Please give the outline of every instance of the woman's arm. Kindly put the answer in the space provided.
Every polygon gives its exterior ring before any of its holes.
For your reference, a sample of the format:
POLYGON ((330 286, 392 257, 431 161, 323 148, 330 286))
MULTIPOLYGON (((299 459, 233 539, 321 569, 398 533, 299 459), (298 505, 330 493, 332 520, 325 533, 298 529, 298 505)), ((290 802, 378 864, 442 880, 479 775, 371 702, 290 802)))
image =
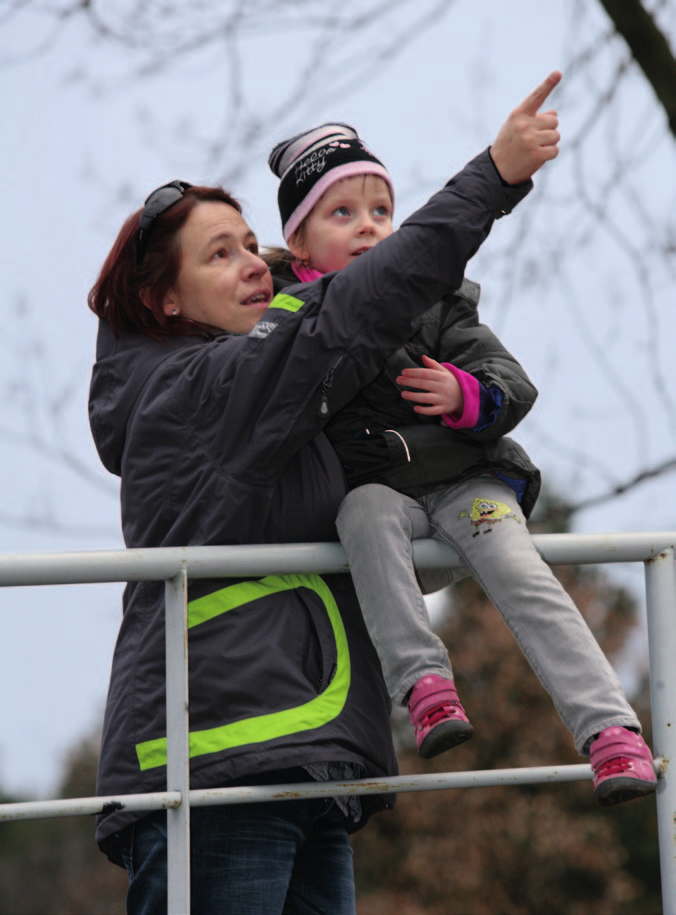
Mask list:
POLYGON ((385 358, 414 333, 416 316, 429 308, 440 296, 460 286, 467 260, 473 255, 490 230, 496 215, 509 210, 530 191, 530 182, 517 188, 505 188, 485 152, 471 162, 394 234, 339 273, 330 274, 312 284, 287 287, 248 336, 219 345, 227 360, 221 361, 218 346, 212 353, 214 375, 207 386, 223 410, 219 449, 226 462, 242 463, 242 473, 270 473, 321 430, 325 422, 379 372, 385 358))

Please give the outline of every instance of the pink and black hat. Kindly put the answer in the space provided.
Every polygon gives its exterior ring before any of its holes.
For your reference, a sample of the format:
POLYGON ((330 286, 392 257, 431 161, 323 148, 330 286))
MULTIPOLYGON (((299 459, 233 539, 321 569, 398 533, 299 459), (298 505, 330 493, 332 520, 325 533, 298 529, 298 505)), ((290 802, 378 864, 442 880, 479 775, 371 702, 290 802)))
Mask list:
POLYGON ((335 183, 344 178, 370 174, 381 177, 387 184, 394 201, 394 191, 391 178, 382 163, 366 148, 353 128, 344 123, 327 123, 297 135, 276 145, 269 157, 268 162, 271 169, 280 179, 278 202, 284 237, 288 241, 325 192, 335 183))

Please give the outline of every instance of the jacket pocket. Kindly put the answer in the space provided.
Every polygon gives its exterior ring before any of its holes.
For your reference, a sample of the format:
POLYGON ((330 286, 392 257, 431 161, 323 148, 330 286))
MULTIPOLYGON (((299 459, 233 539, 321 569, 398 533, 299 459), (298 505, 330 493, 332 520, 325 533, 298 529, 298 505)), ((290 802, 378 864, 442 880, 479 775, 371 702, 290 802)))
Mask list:
POLYGON ((318 694, 329 685, 336 668, 336 645, 333 631, 324 606, 314 591, 300 587, 297 592, 305 610, 306 631, 302 662, 303 674, 318 694))

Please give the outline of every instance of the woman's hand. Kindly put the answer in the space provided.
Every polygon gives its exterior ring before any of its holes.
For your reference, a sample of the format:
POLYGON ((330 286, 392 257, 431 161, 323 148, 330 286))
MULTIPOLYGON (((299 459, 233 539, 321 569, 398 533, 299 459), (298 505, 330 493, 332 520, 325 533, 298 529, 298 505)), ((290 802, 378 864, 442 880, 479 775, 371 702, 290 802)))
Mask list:
POLYGON ((495 165, 504 181, 511 185, 516 185, 528 179, 547 161, 557 156, 560 137, 558 130, 558 119, 555 111, 539 112, 539 109, 562 78, 560 72, 554 70, 509 116, 491 147, 490 152, 495 165))
POLYGON ((396 380, 399 385, 421 389, 418 391, 402 391, 402 399, 413 401, 426 406, 415 406, 413 411, 427 415, 461 415, 464 407, 464 396, 460 385, 455 376, 442 365, 426 355, 422 356, 425 368, 405 368, 396 380))

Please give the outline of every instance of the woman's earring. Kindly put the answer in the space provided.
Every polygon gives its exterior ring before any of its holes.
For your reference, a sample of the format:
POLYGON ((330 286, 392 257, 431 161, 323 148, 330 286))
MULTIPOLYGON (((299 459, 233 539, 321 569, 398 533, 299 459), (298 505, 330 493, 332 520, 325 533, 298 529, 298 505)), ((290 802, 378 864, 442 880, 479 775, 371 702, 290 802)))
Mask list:
POLYGON ((177 316, 178 313, 176 309, 173 309, 172 312, 172 316, 177 316))

